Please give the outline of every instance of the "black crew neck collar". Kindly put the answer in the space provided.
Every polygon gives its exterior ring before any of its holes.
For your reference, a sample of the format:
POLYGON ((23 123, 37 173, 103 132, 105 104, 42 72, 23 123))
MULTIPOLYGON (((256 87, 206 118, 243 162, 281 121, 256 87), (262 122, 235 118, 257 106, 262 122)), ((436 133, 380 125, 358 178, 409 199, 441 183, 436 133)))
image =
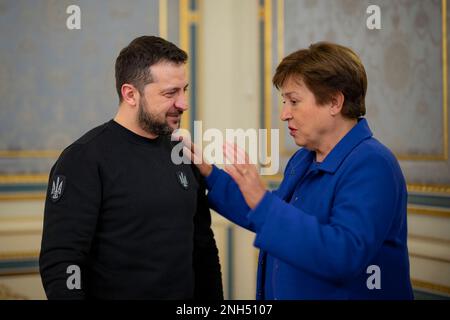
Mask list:
POLYGON ((137 134, 118 123, 113 119, 111 119, 109 123, 113 129, 121 135, 124 136, 129 140, 133 142, 141 144, 152 145, 159 144, 162 139, 161 136, 159 136, 153 139, 142 136, 137 134))

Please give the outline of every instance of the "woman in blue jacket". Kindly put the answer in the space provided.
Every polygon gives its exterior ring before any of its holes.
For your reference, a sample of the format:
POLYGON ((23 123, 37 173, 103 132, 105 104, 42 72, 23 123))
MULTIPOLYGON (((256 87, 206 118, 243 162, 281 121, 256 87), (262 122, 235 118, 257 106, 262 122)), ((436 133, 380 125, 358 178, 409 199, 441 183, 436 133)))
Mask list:
MULTIPOLYGON (((206 178, 210 206, 228 219, 256 233, 254 245, 260 249, 257 282, 257 299, 412 299, 407 242, 407 192, 404 178, 396 158, 389 149, 374 138, 365 118, 365 100, 367 81, 365 70, 358 56, 351 49, 335 44, 322 42, 295 52, 284 58, 276 70, 273 81, 283 98, 282 121, 286 121, 291 135, 297 145, 301 147, 288 162, 280 188, 272 192, 266 190, 255 166, 247 163, 230 165, 223 171, 204 162, 197 165, 206 178)), ((237 149, 228 147, 227 156, 235 160, 237 149)))

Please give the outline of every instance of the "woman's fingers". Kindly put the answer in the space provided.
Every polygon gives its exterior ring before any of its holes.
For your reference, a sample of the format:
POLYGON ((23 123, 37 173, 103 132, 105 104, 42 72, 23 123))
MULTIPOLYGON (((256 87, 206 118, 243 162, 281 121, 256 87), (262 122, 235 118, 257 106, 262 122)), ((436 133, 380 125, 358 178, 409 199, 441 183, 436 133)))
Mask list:
POLYGON ((189 138, 185 137, 179 140, 181 140, 184 146, 183 149, 186 154, 188 154, 187 150, 189 150, 189 158, 195 164, 199 164, 203 163, 203 156, 202 152, 189 138))
MULTIPOLYGON (((246 153, 241 150, 237 149, 237 146, 227 142, 227 143, 223 145, 223 153, 226 159, 228 159, 228 164, 239 165, 244 165, 248 163, 248 161, 246 161, 246 153)), ((227 164, 227 160, 225 163, 227 164)))
POLYGON ((248 155, 243 149, 239 148, 237 144, 232 144, 228 142, 232 147, 233 145, 234 150, 237 155, 238 164, 250 164, 249 158, 248 155))
POLYGON ((184 146, 188 148, 192 151, 193 151, 193 144, 189 138, 183 137, 180 139, 184 146))
POLYGON ((180 136, 179 139, 179 141, 181 141, 183 145, 183 156, 190 160, 192 162, 194 162, 195 153, 193 147, 193 145, 190 139, 187 137, 180 136))
POLYGON ((229 163, 232 164, 234 163, 234 154, 233 150, 229 148, 227 144, 225 144, 222 146, 223 152, 223 154, 225 158, 225 164, 229 163), (228 162, 227 163, 227 158, 230 161, 228 162))
POLYGON ((225 157, 231 162, 231 164, 242 176, 247 177, 247 174, 251 172, 256 170, 255 166, 249 163, 249 158, 247 154, 241 149, 237 147, 237 145, 227 142, 223 147, 225 157))
POLYGON ((247 164, 249 163, 249 159, 247 154, 235 144, 234 143, 226 142, 223 147, 225 156, 230 160, 232 164, 247 164))
POLYGON ((243 177, 239 171, 238 171, 234 165, 225 165, 224 169, 233 179, 240 187, 243 181, 243 177))
POLYGON ((197 154, 193 153, 192 153, 191 149, 185 146, 183 148, 183 155, 189 159, 190 159, 191 162, 195 164, 201 164, 202 162, 202 158, 200 158, 197 154))

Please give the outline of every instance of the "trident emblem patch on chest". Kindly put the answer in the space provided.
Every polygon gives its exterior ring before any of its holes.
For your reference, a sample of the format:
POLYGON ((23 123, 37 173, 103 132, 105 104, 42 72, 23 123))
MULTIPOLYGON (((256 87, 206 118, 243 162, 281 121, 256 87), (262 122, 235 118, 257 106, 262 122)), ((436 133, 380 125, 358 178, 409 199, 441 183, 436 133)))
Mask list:
POLYGON ((178 171, 176 174, 179 182, 180 184, 184 189, 188 189, 189 183, 186 174, 181 171, 178 171))

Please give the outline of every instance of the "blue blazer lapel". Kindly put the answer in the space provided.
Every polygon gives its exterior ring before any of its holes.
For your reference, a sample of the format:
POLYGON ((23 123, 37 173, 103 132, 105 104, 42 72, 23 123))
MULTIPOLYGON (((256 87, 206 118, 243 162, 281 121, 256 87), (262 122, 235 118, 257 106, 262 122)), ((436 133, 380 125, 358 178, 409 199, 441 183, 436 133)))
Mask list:
POLYGON ((314 153, 312 152, 308 152, 298 159, 292 158, 292 164, 289 164, 284 174, 283 180, 279 188, 276 192, 277 195, 284 200, 288 201, 292 195, 297 185, 300 180, 304 175, 309 167, 313 159, 314 153))

